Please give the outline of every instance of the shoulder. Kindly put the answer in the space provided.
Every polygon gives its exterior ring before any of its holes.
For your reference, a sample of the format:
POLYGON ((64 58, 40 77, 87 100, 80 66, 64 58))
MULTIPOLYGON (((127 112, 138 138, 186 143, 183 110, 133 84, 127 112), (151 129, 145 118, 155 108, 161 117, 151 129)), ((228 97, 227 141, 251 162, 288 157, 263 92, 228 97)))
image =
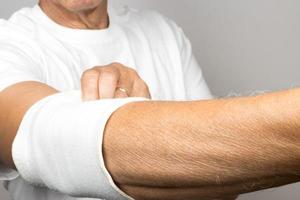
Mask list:
POLYGON ((36 31, 36 24, 33 19, 33 12, 34 8, 22 8, 11 15, 11 16, 8 20, 2 19, 0 19, 0 39, 3 38, 10 38, 15 40, 16 41, 26 41, 34 39, 36 31))
POLYGON ((151 39, 160 40, 164 41, 164 43, 169 42, 176 43, 180 42, 183 33, 181 28, 171 19, 165 16, 159 12, 154 10, 148 9, 137 10, 126 6, 121 8, 117 11, 122 14, 117 15, 119 21, 122 26, 128 29, 138 29, 144 33, 147 37, 151 39))
POLYGON ((177 33, 179 28, 177 24, 171 19, 169 18, 157 11, 148 9, 144 9, 146 10, 135 10, 131 11, 131 19, 140 23, 140 25, 144 27, 145 29, 150 30, 157 32, 166 34, 167 33, 173 34, 177 33))
POLYGON ((33 8, 23 8, 12 15, 8 20, 0 19, 0 53, 1 55, 5 54, 14 55, 18 57, 22 57, 30 55, 32 57, 34 57, 39 48, 36 40, 38 32, 36 23, 33 20, 32 14, 33 12, 33 8))

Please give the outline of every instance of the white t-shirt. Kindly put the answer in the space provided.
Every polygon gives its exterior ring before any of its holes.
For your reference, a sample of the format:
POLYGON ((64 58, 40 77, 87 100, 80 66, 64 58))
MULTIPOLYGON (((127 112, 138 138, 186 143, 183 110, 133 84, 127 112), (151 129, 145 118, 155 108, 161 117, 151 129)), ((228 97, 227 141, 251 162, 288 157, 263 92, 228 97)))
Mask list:
MULTIPOLYGON (((38 5, 31 8, 25 8, 18 11, 8 20, 0 20, 0 91, 13 84, 19 82, 32 80, 45 83, 61 91, 80 90, 80 79, 82 72, 89 68, 105 65, 114 62, 118 62, 135 69, 143 80, 148 84, 152 98, 156 100, 183 100, 208 99, 212 97, 204 79, 200 68, 193 55, 190 43, 181 30, 174 22, 154 11, 137 11, 124 6, 118 9, 109 8, 110 25, 107 29, 99 30, 83 30, 66 28, 54 22, 45 15, 38 5)), ((67 195, 52 191, 48 189, 31 186, 19 176, 17 172, 0 167, 0 179, 7 180, 4 185, 15 200, 56 200, 77 199, 67 195)))

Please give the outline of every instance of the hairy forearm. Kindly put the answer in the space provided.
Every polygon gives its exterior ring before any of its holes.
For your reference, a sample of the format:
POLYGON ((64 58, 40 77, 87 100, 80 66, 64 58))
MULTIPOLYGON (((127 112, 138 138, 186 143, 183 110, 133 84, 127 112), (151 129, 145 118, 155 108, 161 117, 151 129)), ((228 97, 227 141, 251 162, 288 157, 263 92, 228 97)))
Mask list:
POLYGON ((300 135, 298 131, 300 127, 300 89, 267 94, 254 97, 188 102, 154 102, 134 103, 127 105, 115 112, 107 125, 104 141, 104 149, 107 166, 117 183, 130 193, 136 195, 149 191, 150 186, 161 197, 164 192, 166 196, 185 188, 182 192, 191 195, 193 188, 197 194, 203 192, 209 194, 213 190, 220 188, 213 195, 220 196, 230 194, 237 194, 299 181, 298 177, 300 169, 300 135))
MULTIPOLYGON (((230 99, 187 102, 147 102, 133 103, 126 105, 114 113, 107 124, 104 141, 104 151, 107 167, 115 180, 125 192, 139 199, 183 199, 209 199, 221 196, 226 196, 294 182, 298 181, 299 165, 299 111, 298 107, 300 89, 293 90, 254 97, 230 99)), ((27 109, 40 99, 57 92, 56 90, 45 85, 34 82, 28 82, 13 86, 0 93, 0 153, 0 161, 6 165, 13 167, 13 162, 11 156, 11 145, 20 123, 27 109)))

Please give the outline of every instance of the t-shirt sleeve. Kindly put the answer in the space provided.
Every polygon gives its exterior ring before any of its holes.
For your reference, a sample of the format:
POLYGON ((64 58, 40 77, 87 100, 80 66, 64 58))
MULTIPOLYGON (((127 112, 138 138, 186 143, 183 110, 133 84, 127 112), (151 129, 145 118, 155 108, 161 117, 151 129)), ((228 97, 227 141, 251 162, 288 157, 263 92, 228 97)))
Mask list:
POLYGON ((194 55, 193 56, 191 45, 188 39, 183 35, 184 39, 184 43, 183 44, 181 53, 182 59, 182 63, 184 78, 185 87, 187 96, 188 99, 192 100, 209 99, 213 98, 213 97, 204 77, 201 68, 198 63, 194 55))
POLYGON ((43 82, 43 74, 41 68, 33 58, 34 56, 32 47, 28 44, 23 43, 19 41, 13 41, 6 38, 0 38, 0 92, 6 88, 14 84, 25 81, 36 81, 43 82))
MULTIPOLYGON (((0 92, 6 88, 14 84, 25 81, 42 81, 41 72, 36 63, 31 60, 31 56, 27 53, 31 50, 28 46, 21 42, 13 41, 7 38, 0 37, 0 92)), ((10 180, 14 179, 19 176, 16 171, 12 169, 8 169, 0 165, 0 180, 10 180)))
POLYGON ((167 19, 171 28, 172 29, 176 39, 178 49, 181 56, 181 62, 182 70, 184 78, 184 82, 187 100, 194 100, 209 99, 213 98, 213 97, 207 84, 203 75, 202 70, 195 57, 192 50, 192 46, 190 41, 180 27, 170 19, 167 19))

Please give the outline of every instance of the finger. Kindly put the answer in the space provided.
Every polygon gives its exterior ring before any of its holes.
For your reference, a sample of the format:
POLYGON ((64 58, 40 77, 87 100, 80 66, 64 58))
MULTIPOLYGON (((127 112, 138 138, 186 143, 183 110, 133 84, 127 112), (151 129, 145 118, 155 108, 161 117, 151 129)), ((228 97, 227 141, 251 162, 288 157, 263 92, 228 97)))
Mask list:
POLYGON ((89 69, 84 72, 81 79, 81 83, 82 99, 84 101, 88 101, 95 100, 99 99, 98 87, 99 73, 97 70, 93 69, 89 69))
POLYGON ((133 69, 127 67, 121 64, 117 63, 113 63, 112 65, 113 65, 119 70, 120 74, 120 78, 119 78, 117 87, 115 93, 115 97, 118 98, 124 98, 129 97, 129 95, 131 92, 133 85, 134 80, 138 78, 138 76, 133 69))
POLYGON ((116 91, 117 86, 120 76, 120 71, 115 68, 109 67, 111 68, 107 68, 100 70, 99 83, 99 95, 100 99, 109 98, 114 98, 115 94, 115 89, 116 91))
POLYGON ((129 97, 126 91, 123 91, 118 88, 117 88, 115 92, 115 98, 125 98, 129 97))
POLYGON ((133 88, 130 94, 131 97, 142 97, 151 99, 151 95, 149 89, 147 85, 143 80, 139 78, 140 79, 136 79, 133 85, 133 88))

